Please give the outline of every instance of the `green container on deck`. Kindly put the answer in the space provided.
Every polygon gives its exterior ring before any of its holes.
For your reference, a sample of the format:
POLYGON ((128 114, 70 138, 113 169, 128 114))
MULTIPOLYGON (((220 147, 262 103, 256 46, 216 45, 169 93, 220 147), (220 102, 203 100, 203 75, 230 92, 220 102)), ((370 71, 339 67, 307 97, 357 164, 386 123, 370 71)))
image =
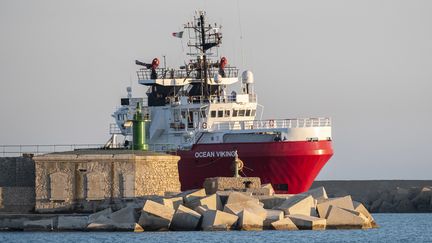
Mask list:
POLYGON ((149 120, 146 119, 145 120, 141 111, 141 105, 138 101, 136 111, 133 118, 133 128, 132 126, 133 132, 133 150, 148 150, 148 146, 147 141, 148 136, 149 120))

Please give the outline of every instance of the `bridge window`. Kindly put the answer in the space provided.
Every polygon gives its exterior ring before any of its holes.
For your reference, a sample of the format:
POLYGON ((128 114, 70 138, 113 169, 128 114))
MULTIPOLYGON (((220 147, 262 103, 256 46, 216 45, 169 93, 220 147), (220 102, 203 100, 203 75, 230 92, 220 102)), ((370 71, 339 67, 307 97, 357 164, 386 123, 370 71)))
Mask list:
POLYGON ((244 115, 245 117, 245 111, 246 110, 243 109, 239 110, 239 116, 243 117, 244 115))
POLYGON ((251 110, 249 109, 247 110, 246 111, 246 116, 250 116, 251 112, 251 110))
POLYGON ((225 117, 230 117, 230 111, 232 110, 225 110, 225 117))
POLYGON ((218 117, 223 117, 224 111, 222 110, 218 110, 218 117))
POLYGON ((233 117, 237 117, 238 115, 238 110, 235 110, 234 108, 233 113, 233 117))
POLYGON ((216 111, 214 110, 211 111, 211 116, 212 118, 216 117, 216 111))
POLYGON ((251 116, 255 116, 256 114, 256 110, 254 108, 251 113, 251 116))

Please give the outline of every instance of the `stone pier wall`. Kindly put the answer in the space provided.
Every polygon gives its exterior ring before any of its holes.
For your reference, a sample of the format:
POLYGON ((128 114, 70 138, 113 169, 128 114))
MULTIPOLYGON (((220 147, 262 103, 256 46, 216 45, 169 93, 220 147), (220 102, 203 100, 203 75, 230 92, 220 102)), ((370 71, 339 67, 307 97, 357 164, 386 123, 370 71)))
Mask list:
POLYGON ((56 153, 34 157, 36 172, 36 211, 41 212, 90 212, 109 207, 120 207, 125 203, 146 195, 163 195, 165 191, 180 191, 180 185, 178 171, 178 165, 179 157, 170 155, 139 151, 88 151, 56 153))

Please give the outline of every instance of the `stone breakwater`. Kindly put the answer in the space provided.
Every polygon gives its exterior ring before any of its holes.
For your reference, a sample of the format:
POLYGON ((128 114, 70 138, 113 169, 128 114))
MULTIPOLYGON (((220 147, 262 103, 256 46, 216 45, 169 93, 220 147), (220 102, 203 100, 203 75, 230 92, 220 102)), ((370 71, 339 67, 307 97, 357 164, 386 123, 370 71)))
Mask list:
POLYGON ((432 181, 422 180, 380 180, 360 181, 350 180, 348 181, 317 181, 313 183, 312 188, 320 187, 324 186, 327 190, 329 196, 335 197, 339 197, 347 195, 351 195, 354 200, 362 203, 371 213, 428 213, 432 212, 432 181))
POLYGON ((199 230, 213 231, 238 230, 312 230, 335 229, 365 229, 377 227, 373 218, 362 204, 352 200, 350 196, 334 198, 329 198, 324 188, 320 187, 299 195, 276 195, 270 185, 266 184, 257 188, 237 190, 218 191, 212 194, 207 194, 205 189, 176 193, 168 193, 164 196, 145 196, 140 202, 136 200, 121 209, 114 211, 110 207, 89 215, 64 214, 60 215, 47 214, 31 215, 0 215, 0 228, 7 230, 51 230, 100 231, 132 231, 136 232, 172 230, 176 231, 199 230))

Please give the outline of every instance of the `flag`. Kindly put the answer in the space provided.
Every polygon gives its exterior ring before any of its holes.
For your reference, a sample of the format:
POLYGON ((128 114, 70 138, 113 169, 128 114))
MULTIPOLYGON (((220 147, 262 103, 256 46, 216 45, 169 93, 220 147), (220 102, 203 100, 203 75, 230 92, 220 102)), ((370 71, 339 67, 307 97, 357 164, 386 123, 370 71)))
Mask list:
POLYGON ((172 35, 174 37, 182 38, 183 34, 184 31, 179 31, 181 32, 173 32, 172 35))

